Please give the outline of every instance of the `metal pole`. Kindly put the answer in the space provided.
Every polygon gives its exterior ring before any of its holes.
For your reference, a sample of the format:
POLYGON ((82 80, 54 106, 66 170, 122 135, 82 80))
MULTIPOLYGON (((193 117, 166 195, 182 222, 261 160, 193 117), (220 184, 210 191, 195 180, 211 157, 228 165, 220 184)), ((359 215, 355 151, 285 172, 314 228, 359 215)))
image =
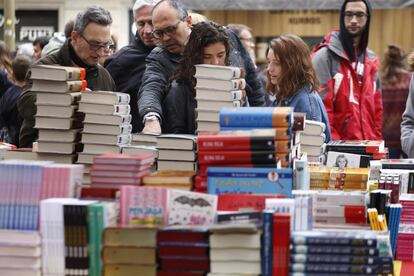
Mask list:
POLYGON ((4 28, 4 41, 11 51, 15 51, 15 0, 4 0, 4 11, 5 15, 4 28))

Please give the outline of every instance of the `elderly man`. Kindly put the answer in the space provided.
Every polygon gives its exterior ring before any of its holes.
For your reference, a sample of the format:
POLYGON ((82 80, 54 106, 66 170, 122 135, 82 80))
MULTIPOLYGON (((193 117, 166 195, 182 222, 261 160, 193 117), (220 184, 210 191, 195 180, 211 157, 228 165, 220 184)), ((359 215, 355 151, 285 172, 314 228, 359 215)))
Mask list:
MULTIPOLYGON (((39 60, 37 64, 72 66, 82 67, 86 69, 86 79, 89 90, 98 90, 115 91, 115 84, 109 73, 101 66, 98 63, 100 57, 106 55, 114 46, 111 41, 111 30, 112 18, 109 12, 101 7, 95 6, 91 6, 77 15, 72 33, 71 38, 66 41, 60 50, 39 60)), ((30 90, 30 85, 25 87, 17 102, 18 111, 22 119, 22 126, 20 132, 20 147, 31 147, 33 142, 37 139, 38 135, 37 131, 34 127, 36 110, 35 102, 36 100, 36 93, 30 90)))
POLYGON ((133 7, 133 11, 135 23, 137 29, 134 42, 130 45, 126 46, 116 53, 108 58, 105 63, 105 67, 111 75, 115 81, 117 91, 129 94, 131 98, 130 102, 132 119, 132 131, 133 133, 141 131, 143 127, 142 121, 139 119, 137 91, 141 85, 142 79, 145 69, 145 60, 146 58, 155 46, 155 40, 152 34, 153 30, 152 21, 152 12, 153 6, 160 0, 137 0, 133 7))
MULTIPOLYGON (((168 83, 175 70, 190 34, 192 25, 192 19, 178 0, 163 0, 154 7, 152 15, 152 20, 154 28, 153 36, 159 40, 162 46, 155 48, 147 58, 146 70, 143 77, 142 84, 138 96, 138 105, 141 118, 144 120, 144 126, 143 133, 161 134, 161 124, 163 119, 162 104, 165 97, 165 90, 168 83)), ((247 85, 246 90, 249 103, 253 106, 261 106, 265 104, 264 97, 264 90, 258 78, 253 64, 247 52, 233 31, 227 30, 231 47, 230 61, 233 66, 244 67, 246 74, 246 79, 247 85)))

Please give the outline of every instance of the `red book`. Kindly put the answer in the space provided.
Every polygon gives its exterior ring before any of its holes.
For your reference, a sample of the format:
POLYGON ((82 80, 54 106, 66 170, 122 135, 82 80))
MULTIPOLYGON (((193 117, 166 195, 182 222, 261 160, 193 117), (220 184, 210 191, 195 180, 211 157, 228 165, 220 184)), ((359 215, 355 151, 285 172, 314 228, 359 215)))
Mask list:
POLYGON ((204 276, 207 274, 203 271, 157 271, 157 276, 204 276))
POLYGON ((275 151, 214 151, 208 152, 204 151, 200 151, 198 154, 198 164, 224 164, 233 163, 256 164, 277 164, 278 158, 275 151))
POLYGON ((223 135, 219 133, 216 135, 204 135, 202 134, 198 136, 198 151, 218 151, 222 150, 229 151, 267 151, 286 152, 290 152, 290 140, 275 141, 275 136, 256 135, 252 134, 248 135, 223 135))
POLYGON ((209 250, 208 246, 203 244, 203 246, 186 245, 182 246, 170 245, 158 245, 158 256, 162 258, 163 257, 201 257, 208 258, 209 256, 209 250))
POLYGON ((272 271, 272 275, 277 276, 289 276, 289 264, 290 254, 289 250, 290 244, 290 215, 284 214, 274 214, 273 217, 273 254, 272 261, 273 259, 272 271))
POLYGON ((204 175, 202 176, 199 175, 195 177, 195 182, 194 187, 196 188, 207 189, 207 175, 204 175))
POLYGON ((152 164, 154 161, 154 156, 151 154, 145 154, 129 155, 125 154, 109 153, 111 154, 107 154, 96 156, 94 159, 94 164, 109 164, 130 165, 137 165, 152 164))
POLYGON ((252 210, 260 212, 264 210, 265 206, 265 202, 267 198, 284 198, 286 195, 265 195, 243 194, 219 194, 218 197, 218 202, 217 211, 231 211, 252 210))
POLYGON ((188 244, 197 243, 208 244, 209 238, 209 234, 207 229, 201 228, 190 228, 192 227, 185 228, 183 225, 183 228, 177 229, 160 229, 157 233, 157 244, 168 243, 179 243, 188 244))
POLYGON ((116 192, 120 190, 119 189, 113 188, 106 188, 88 187, 82 187, 81 189, 81 193, 80 198, 96 198, 94 199, 102 198, 115 199, 116 197, 116 192))
POLYGON ((194 270, 209 271, 209 267, 210 263, 209 258, 196 258, 198 259, 192 258, 160 258, 159 265, 160 263, 160 268, 163 270, 194 270))

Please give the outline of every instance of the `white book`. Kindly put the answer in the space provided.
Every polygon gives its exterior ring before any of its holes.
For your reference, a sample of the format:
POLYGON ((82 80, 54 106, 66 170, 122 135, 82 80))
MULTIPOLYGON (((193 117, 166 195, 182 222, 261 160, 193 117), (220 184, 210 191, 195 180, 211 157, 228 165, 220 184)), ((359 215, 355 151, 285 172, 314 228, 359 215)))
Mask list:
POLYGON ((244 71, 242 68, 238 67, 228 66, 217 65, 201 64, 197 64, 199 65, 195 65, 196 70, 195 77, 198 78, 207 78, 218 79, 227 80, 231 79, 242 78, 244 75, 244 71))
POLYGON ((195 151, 189 150, 176 150, 164 149, 160 149, 158 159, 161 160, 181 161, 196 161, 197 157, 197 155, 195 151))
POLYGON ((130 114, 120 115, 110 115, 98 114, 86 113, 85 116, 84 122, 87 123, 101 124, 110 125, 116 125, 127 124, 131 123, 132 117, 130 114))
POLYGON ((158 170, 171 170, 190 171, 195 171, 197 167, 197 163, 196 162, 184 161, 176 161, 162 160, 158 160, 157 165, 158 170))
POLYGON ((260 249, 256 249, 236 248, 211 248, 210 251, 210 260, 213 261, 260 261, 261 259, 260 253, 260 249))
POLYGON ((220 113, 217 111, 210 111, 198 109, 196 109, 196 120, 199 121, 214 122, 219 123, 220 121, 220 113))
POLYGON ((100 91, 85 91, 84 93, 83 91, 81 98, 81 102, 85 103, 104 104, 128 104, 130 101, 130 95, 125 93, 120 92, 100 91))
POLYGON ((96 103, 82 102, 82 100, 79 104, 79 110, 80 112, 97 114, 112 115, 126 115, 130 113, 130 105, 128 104, 104 104, 96 103))
POLYGON ((219 131, 220 129, 220 123, 218 122, 199 121, 198 121, 197 122, 197 131, 219 131))
POLYGON ((215 233, 211 234, 209 240, 210 244, 210 248, 249 248, 256 249, 260 248, 260 241, 261 233, 247 233, 249 234, 231 232, 227 234, 221 234, 215 233))
POLYGON ((196 100, 205 100, 220 101, 224 101, 229 102, 227 101, 242 100, 244 95, 244 94, 242 90, 227 91, 198 88, 197 90, 196 88, 196 100))
POLYGON ((241 78, 237 79, 225 80, 221 80, 206 78, 197 78, 197 82, 196 89, 201 88, 217 90, 231 91, 236 90, 244 89, 246 85, 246 83, 245 79, 241 78))
POLYGON ((303 131, 303 134, 312 135, 319 135, 325 131, 326 127, 326 126, 324 123, 316 121, 310 120, 305 120, 305 127, 303 131))
POLYGON ((186 134, 163 134, 157 137, 157 143, 156 145, 158 149, 171 149, 192 150, 196 148, 197 135, 186 134))
POLYGON ((113 145, 95 144, 84 144, 83 152, 86 153, 93 154, 97 154, 116 153, 121 153, 122 151, 123 145, 113 145))
POLYGON ((49 105, 37 104, 37 109, 36 116, 56 117, 61 118, 69 118, 73 116, 78 108, 78 106, 76 105, 61 106, 55 105, 49 105))
POLYGON ((106 125, 89 123, 85 123, 84 126, 83 133, 88 133, 113 135, 130 134, 132 130, 132 125, 128 123, 127 124, 115 125, 106 125))
POLYGON ((128 134, 120 135, 107 135, 91 133, 83 133, 82 136, 82 143, 88 144, 93 144, 116 145, 122 145, 129 144, 132 138, 132 135, 128 134))
POLYGON ((244 275, 245 273, 249 273, 260 274, 261 272, 261 263, 256 261, 212 261, 210 264, 210 271, 213 273, 237 273, 237 275, 244 275))
POLYGON ((200 109, 210 111, 217 111, 219 112, 222 108, 227 107, 241 107, 241 102, 239 101, 228 101, 230 102, 222 101, 200 100, 198 100, 197 103, 197 108, 200 109))
POLYGON ((327 155, 326 166, 335 167, 339 167, 360 168, 365 168, 369 167, 370 161, 370 157, 367 155, 363 155, 347 153, 331 151, 328 151, 327 155))

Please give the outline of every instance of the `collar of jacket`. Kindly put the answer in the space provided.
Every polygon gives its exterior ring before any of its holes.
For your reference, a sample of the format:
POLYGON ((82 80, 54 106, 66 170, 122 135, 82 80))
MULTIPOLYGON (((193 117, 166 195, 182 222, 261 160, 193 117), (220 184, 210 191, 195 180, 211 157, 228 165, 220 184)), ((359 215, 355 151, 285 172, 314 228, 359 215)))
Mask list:
POLYGON ((72 60, 76 65, 80 67, 85 68, 86 72, 86 77, 87 81, 88 79, 97 77, 98 73, 98 69, 97 66, 93 66, 89 65, 82 61, 80 57, 78 56, 73 47, 71 41, 73 40, 69 39, 68 40, 68 45, 67 43, 68 51, 70 60, 72 60))
POLYGON ((310 85, 306 85, 300 89, 293 95, 286 99, 281 100, 281 106, 290 106, 290 105, 297 95, 304 91, 308 93, 312 92, 311 91, 311 89, 310 85))
POLYGON ((145 45, 139 36, 138 32, 137 31, 134 38, 134 42, 133 43, 135 48, 141 48, 145 50, 146 52, 150 53, 155 46, 149 46, 145 45))

